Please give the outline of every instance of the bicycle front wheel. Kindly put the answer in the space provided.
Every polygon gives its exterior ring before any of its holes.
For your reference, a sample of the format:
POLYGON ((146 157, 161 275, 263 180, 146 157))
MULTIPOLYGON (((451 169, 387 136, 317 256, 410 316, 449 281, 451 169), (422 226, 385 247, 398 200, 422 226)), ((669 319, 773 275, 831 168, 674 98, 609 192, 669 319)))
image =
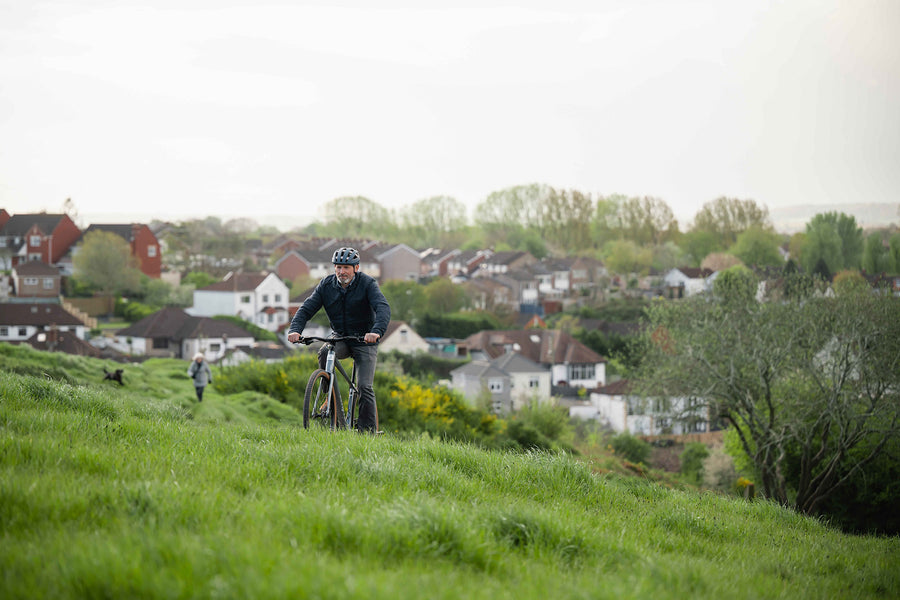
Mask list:
POLYGON ((303 426, 308 429, 312 424, 333 429, 346 427, 342 405, 335 385, 329 398, 328 393, 331 376, 327 371, 318 368, 310 377, 305 391, 303 413, 303 426))

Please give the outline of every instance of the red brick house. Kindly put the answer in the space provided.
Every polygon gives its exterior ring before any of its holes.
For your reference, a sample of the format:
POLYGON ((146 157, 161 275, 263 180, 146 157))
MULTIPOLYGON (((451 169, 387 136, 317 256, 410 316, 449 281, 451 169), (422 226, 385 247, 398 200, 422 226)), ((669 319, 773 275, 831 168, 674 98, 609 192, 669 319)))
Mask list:
POLYGON ((61 275, 59 269, 40 261, 21 262, 12 269, 12 276, 16 297, 59 297, 61 290, 61 275))
POLYGON ((4 209, 0 214, 0 268, 10 268, 19 264, 36 260, 52 265, 59 263, 60 259, 68 253, 71 247, 81 237, 81 231, 67 214, 24 214, 10 216, 4 209))
POLYGON ((155 235, 147 225, 134 223, 135 224, 92 224, 84 231, 84 235, 96 231, 104 231, 116 234, 128 242, 131 248, 132 255, 138 260, 140 270, 149 277, 160 279, 162 266, 160 244, 155 235))

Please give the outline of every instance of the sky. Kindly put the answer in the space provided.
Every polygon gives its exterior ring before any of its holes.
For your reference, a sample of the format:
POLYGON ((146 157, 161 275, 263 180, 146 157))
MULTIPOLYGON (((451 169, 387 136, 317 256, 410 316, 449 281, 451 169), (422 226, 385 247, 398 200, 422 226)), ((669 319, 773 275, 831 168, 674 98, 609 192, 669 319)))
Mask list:
POLYGON ((233 0, 66 0, 0 0, 0 206, 11 213, 58 212, 70 197, 82 221, 97 222, 205 217, 275 217, 283 225, 313 221, 327 201, 359 195, 398 211, 432 196, 450 196, 474 210, 491 192, 538 182, 593 195, 652 196, 664 200, 685 223, 706 203, 722 196, 753 200, 771 209, 804 204, 900 203, 900 0, 733 0, 453 1, 282 2, 233 0))

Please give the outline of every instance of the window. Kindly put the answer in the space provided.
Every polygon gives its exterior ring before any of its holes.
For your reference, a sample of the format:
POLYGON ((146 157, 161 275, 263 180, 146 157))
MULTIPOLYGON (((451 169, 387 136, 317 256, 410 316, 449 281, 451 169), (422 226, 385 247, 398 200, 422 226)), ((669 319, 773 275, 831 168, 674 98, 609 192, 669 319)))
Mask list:
POLYGON ((219 343, 210 343, 210 349, 209 347, 210 352, 219 352, 221 348, 221 344, 219 343))
POLYGON ((42 254, 40 253, 29 253, 28 256, 28 260, 31 261, 41 261, 42 259, 42 254))
POLYGON ((279 294, 275 294, 274 297, 274 302, 276 303, 280 303, 281 301, 281 295, 279 294))
POLYGON ((48 277, 43 279, 43 288, 46 289, 53 289, 54 285, 54 281, 53 279, 48 277))
POLYGON ((501 393, 503 390, 503 383, 502 379, 493 378, 495 379, 489 379, 488 383, 488 387, 491 393, 501 393))
POLYGON ((153 338, 152 347, 155 349, 163 349, 168 348, 168 342, 167 338, 153 338))
POLYGON ((248 295, 242 295, 240 298, 240 302, 244 304, 249 304, 252 298, 248 295))
POLYGON ((0 337, 8 337, 9 333, 8 327, 0 327, 0 337))
POLYGON ((24 285, 30 286, 34 286, 38 284, 38 278, 34 277, 25 277, 24 280, 24 285))
POLYGON ((538 388, 540 384, 540 381, 538 377, 534 376, 533 376, 529 378, 529 388, 538 388))
POLYGON ((275 322, 274 321, 274 316, 271 312, 267 315, 267 319, 269 323, 275 322))
POLYGON ((34 247, 39 247, 41 244, 41 236, 37 235, 33 235, 29 237, 29 246, 34 247))
POLYGON ((570 364, 567 369, 567 373, 569 381, 580 380, 592 380, 595 376, 595 364, 570 364))
POLYGON ((27 328, 25 327, 19 327, 17 331, 18 336, 21 337, 26 337, 27 335, 27 328))
POLYGON ((262 301, 264 304, 268 303, 269 298, 268 294, 263 294, 262 297, 262 301))
POLYGON ((151 258, 156 257, 157 255, 157 246, 155 245, 149 245, 147 248, 147 256, 151 258))

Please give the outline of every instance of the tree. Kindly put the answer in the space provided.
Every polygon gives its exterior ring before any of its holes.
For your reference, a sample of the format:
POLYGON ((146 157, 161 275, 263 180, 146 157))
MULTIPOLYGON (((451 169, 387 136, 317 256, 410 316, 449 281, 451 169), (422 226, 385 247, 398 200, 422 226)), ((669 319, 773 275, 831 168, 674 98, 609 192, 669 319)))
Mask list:
POLYGON ((620 224, 622 236, 638 244, 661 244, 670 232, 677 229, 677 222, 671 209, 666 202, 659 198, 649 197, 638 198, 634 197, 626 200, 619 205, 618 220, 620 224))
POLYGON ((514 226, 541 228, 544 198, 553 191, 547 184, 535 184, 516 186, 493 192, 478 204, 475 213, 475 222, 487 230, 504 233, 514 226))
POLYGON ((455 312, 459 310, 465 305, 466 301, 465 292, 462 287, 453 283, 447 278, 436 278, 427 284, 424 289, 425 297, 427 301, 427 312, 431 312, 439 314, 443 314, 455 312))
POLYGON ((652 252, 646 252, 634 242, 630 240, 617 240, 608 243, 604 249, 604 260, 609 270, 613 273, 624 274, 628 274, 648 271, 652 263, 652 252))
POLYGON ((402 212, 402 221, 408 235, 412 237, 415 245, 441 247, 449 234, 465 229, 467 225, 466 206, 454 198, 447 196, 435 196, 416 201, 402 212))
POLYGON ((360 196, 334 198, 323 206, 325 218, 324 228, 333 235, 345 238, 373 237, 378 238, 391 229, 393 225, 390 212, 379 204, 367 198, 360 196))
POLYGON ((895 269, 889 246, 885 245, 881 234, 877 233, 873 233, 866 237, 862 260, 862 267, 866 272, 875 274, 880 273, 894 273, 895 269))
POLYGON ((700 266, 703 260, 709 255, 715 252, 724 251, 725 247, 721 244, 718 236, 714 233, 710 231, 691 231, 682 235, 679 244, 689 258, 692 266, 700 266))
POLYGON ((593 211, 593 205, 590 196, 576 190, 557 190, 551 188, 543 200, 542 207, 542 220, 541 233, 546 240, 556 247, 561 249, 568 254, 575 254, 587 248, 590 243, 590 230, 593 211))
POLYGON ((770 266, 783 266, 784 260, 779 250, 780 240, 779 235, 770 230, 763 229, 757 226, 752 226, 739 234, 735 243, 729 251, 741 260, 744 264, 761 267, 770 266))
POLYGON ((712 234, 717 240, 719 246, 724 249, 735 243, 739 234, 753 227, 771 232, 772 226, 769 216, 768 208, 764 205, 760 206, 754 200, 743 200, 721 197, 713 201, 707 202, 695 216, 690 232, 697 232, 705 231, 712 234))
POLYGON ((137 267, 137 262, 131 253, 130 245, 121 237, 111 232, 99 230, 87 233, 79 250, 73 257, 73 265, 76 277, 93 285, 104 295, 108 295, 139 290, 141 273, 137 267))
POLYGON ((714 271, 720 271, 739 264, 743 264, 741 260, 736 256, 731 254, 715 252, 710 254, 701 262, 700 267, 714 271))
POLYGON ((900 438, 900 303, 896 298, 864 291, 828 297, 809 297, 803 301, 761 302, 745 297, 747 288, 721 277, 716 280, 713 298, 689 298, 676 303, 653 304, 645 339, 645 356, 634 388, 649 396, 696 398, 706 403, 713 415, 729 424, 755 468, 764 495, 807 514, 817 513, 825 501, 880 456, 887 444, 900 438))
POLYGON ((806 226, 807 243, 804 249, 802 262, 810 271, 821 258, 832 273, 844 269, 859 269, 861 260, 864 242, 862 229, 856 225, 855 218, 844 213, 831 212, 816 214, 806 226))
POLYGON ((380 287, 391 307, 391 320, 406 321, 415 327, 417 320, 423 316, 426 309, 426 299, 425 288, 418 283, 407 281, 391 280, 386 282, 380 287))

